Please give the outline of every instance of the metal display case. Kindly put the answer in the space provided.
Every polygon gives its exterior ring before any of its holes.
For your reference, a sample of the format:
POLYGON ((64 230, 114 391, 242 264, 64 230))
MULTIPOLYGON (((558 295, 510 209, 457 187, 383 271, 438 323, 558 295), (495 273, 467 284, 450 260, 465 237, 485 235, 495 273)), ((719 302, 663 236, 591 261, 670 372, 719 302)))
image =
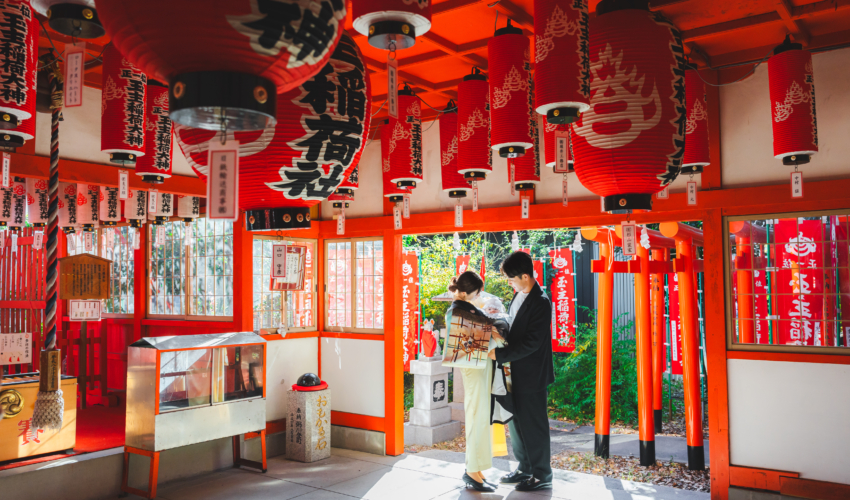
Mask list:
POLYGON ((252 332, 142 338, 128 347, 127 403, 126 414, 124 491, 153 498, 156 490, 156 470, 160 451, 233 436, 235 465, 245 465, 266 470, 265 443, 266 409, 266 340, 252 332), (151 457, 150 491, 135 490, 127 486, 129 453, 151 457), (262 463, 239 458, 239 436, 250 432, 259 432, 262 439, 262 463))

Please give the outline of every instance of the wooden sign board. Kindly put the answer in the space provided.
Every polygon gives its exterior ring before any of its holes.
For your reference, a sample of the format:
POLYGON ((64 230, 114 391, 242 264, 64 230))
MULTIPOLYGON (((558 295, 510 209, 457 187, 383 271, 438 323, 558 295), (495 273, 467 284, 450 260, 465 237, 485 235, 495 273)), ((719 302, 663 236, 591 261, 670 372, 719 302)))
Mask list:
POLYGON ((60 273, 59 280, 59 298, 77 300, 104 299, 109 298, 109 288, 111 281, 111 260, 87 254, 82 254, 59 259, 59 269, 60 273))

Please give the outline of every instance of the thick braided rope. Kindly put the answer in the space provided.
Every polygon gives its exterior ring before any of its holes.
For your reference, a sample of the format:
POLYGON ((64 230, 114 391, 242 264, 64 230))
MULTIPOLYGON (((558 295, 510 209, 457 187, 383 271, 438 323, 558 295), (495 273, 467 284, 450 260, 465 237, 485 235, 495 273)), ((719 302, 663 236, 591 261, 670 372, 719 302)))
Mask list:
MULTIPOLYGON (((56 344, 56 319, 58 292, 57 282, 58 272, 58 194, 59 178, 58 171, 59 149, 58 132, 61 107, 56 104, 54 98, 51 120, 50 164, 49 183, 49 201, 47 247, 47 297, 45 313, 45 340, 44 344, 47 349, 54 349, 56 344)), ((55 97, 59 91, 57 77, 52 71, 49 76, 51 96, 55 97)))

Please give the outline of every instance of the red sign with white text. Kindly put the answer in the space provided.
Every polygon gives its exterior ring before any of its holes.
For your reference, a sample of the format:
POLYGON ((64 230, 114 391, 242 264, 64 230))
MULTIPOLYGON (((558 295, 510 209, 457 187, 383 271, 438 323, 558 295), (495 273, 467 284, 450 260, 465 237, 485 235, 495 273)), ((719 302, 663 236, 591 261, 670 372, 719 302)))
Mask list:
POLYGON ((471 256, 469 255, 458 255, 456 258, 456 275, 458 276, 464 272, 468 270, 469 265, 471 256))
POLYGON ((410 371, 410 361, 416 359, 417 353, 417 336, 420 326, 418 257, 415 251, 404 251, 402 257, 402 266, 401 270, 402 280, 401 300, 402 310, 402 338, 404 371, 410 371))
POLYGON ((669 321, 671 336, 670 334, 671 344, 671 360, 672 374, 680 375, 683 374, 682 367, 682 336, 679 300, 678 275, 675 273, 669 273, 668 278, 669 321))
POLYGON ((552 346, 553 352, 573 352, 575 348, 576 332, 576 321, 573 256, 571 249, 558 249, 549 251, 554 271, 551 284, 552 290, 552 346))
POLYGON ((823 223, 819 220, 780 219, 775 226, 776 256, 779 271, 777 272, 778 312, 780 319, 778 323, 776 344, 785 345, 824 345, 826 339, 822 338, 825 333, 823 322, 824 264, 822 244, 823 240, 823 223))

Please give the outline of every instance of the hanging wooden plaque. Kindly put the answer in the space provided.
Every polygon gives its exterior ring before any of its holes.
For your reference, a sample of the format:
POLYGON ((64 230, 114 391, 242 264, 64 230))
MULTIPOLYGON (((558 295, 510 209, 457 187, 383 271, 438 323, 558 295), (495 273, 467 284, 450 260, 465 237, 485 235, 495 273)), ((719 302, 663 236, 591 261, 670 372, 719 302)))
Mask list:
POLYGON ((109 297, 109 286, 111 282, 111 260, 87 254, 81 254, 59 259, 59 283, 60 287, 59 294, 60 299, 84 300, 99 299, 105 299, 109 297))

